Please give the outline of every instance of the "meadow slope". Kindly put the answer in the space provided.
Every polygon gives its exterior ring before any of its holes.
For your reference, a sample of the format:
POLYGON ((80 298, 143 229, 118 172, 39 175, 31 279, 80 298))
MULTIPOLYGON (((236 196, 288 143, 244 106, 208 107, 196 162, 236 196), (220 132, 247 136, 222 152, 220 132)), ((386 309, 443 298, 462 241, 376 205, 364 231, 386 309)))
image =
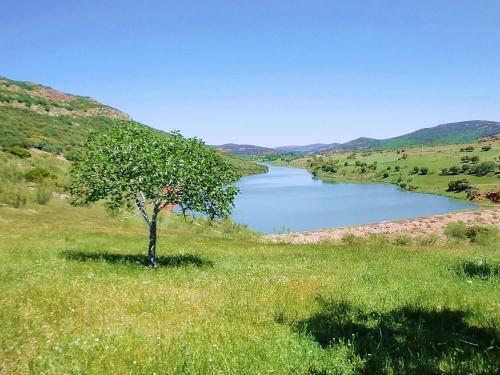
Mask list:
POLYGON ((159 246, 160 268, 153 270, 144 266, 146 250, 146 227, 137 217, 110 217, 100 205, 87 208, 73 208, 63 199, 54 198, 44 205, 29 202, 23 207, 0 206, 0 371, 5 374, 116 373, 139 374, 251 374, 268 373, 291 374, 428 373, 459 374, 495 374, 499 370, 500 276, 500 249, 498 238, 493 236, 471 244, 467 241, 419 242, 396 242, 383 237, 333 244, 300 245, 263 243, 260 236, 227 222, 214 226, 166 215, 160 226, 159 246))

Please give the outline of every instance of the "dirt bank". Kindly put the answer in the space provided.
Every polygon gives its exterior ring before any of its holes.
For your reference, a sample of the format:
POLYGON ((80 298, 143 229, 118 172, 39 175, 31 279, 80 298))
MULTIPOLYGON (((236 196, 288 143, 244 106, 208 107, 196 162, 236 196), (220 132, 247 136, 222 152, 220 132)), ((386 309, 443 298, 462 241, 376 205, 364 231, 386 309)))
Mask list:
POLYGON ((311 243, 341 240, 345 235, 350 234, 361 237, 365 237, 371 234, 382 234, 392 237, 396 237, 401 234, 408 234, 415 238, 424 237, 433 234, 442 235, 444 228, 449 222, 462 221, 470 225, 474 224, 479 225, 494 225, 500 227, 500 207, 486 208, 478 210, 459 212, 442 215, 438 215, 405 220, 393 221, 387 221, 373 224, 361 225, 339 228, 324 229, 315 231, 302 232, 285 234, 270 235, 266 238, 272 242, 303 243, 311 243))

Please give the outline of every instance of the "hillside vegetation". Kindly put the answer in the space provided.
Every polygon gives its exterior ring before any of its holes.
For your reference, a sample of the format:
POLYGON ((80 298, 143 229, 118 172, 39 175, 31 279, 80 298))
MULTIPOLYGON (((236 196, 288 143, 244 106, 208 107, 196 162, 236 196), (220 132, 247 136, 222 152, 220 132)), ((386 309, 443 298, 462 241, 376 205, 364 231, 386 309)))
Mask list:
POLYGON ((349 180, 371 182, 383 182, 396 184, 405 190, 435 193, 461 199, 472 198, 482 204, 493 204, 489 199, 484 199, 486 193, 496 192, 500 190, 500 139, 491 139, 466 145, 431 146, 400 149, 353 152, 341 152, 333 155, 278 159, 275 163, 306 168, 318 177, 329 178, 340 181, 349 180))
MULTIPOLYGON (((79 144, 90 130, 99 131, 112 124, 121 124, 127 121, 134 121, 126 114, 116 109, 102 104, 91 98, 66 94, 44 86, 32 83, 12 80, 0 76, 0 146, 4 148, 18 147, 27 148, 33 148, 57 154, 62 154, 70 160, 77 157, 79 144)), ((225 159, 231 163, 243 175, 265 172, 266 168, 252 162, 230 155, 224 154, 225 159)), ((165 132, 157 131, 167 136, 165 132)))

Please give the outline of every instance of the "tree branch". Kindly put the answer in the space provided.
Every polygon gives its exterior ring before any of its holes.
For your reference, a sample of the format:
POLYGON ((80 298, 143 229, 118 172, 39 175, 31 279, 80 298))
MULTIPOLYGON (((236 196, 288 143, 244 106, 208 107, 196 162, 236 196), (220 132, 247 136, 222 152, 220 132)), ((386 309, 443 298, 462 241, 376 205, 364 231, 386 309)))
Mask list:
POLYGON ((139 196, 136 197, 136 204, 139 211, 149 226, 150 224, 151 226, 151 221, 149 217, 145 208, 145 198, 143 193, 141 192, 139 192, 139 196))

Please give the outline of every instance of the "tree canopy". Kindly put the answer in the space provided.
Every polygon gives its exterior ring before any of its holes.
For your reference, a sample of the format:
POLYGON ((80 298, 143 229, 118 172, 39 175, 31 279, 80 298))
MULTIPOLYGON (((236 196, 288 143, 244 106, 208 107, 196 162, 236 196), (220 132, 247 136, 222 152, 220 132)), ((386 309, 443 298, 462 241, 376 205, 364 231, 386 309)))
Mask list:
POLYGON ((185 138, 177 131, 166 137, 158 134, 152 129, 131 122, 117 126, 110 126, 105 133, 91 133, 83 145, 83 153, 74 163, 70 173, 71 177, 70 190, 73 205, 85 205, 102 200, 112 210, 137 208, 150 228, 149 258, 152 266, 156 266, 156 220, 162 209, 169 205, 178 205, 184 211, 191 211, 204 214, 213 220, 227 217, 232 211, 234 198, 238 192, 235 183, 239 176, 228 163, 224 161, 218 152, 205 146, 203 142, 196 138, 185 138))

